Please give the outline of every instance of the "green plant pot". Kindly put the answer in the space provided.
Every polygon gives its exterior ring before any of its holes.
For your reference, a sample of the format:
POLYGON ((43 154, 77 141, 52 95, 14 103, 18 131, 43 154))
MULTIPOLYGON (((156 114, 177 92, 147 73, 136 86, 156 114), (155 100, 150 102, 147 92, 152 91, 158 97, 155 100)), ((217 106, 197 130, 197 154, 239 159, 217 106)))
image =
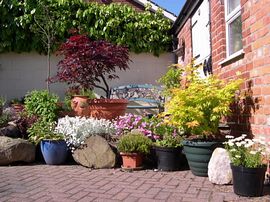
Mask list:
POLYGON ((208 175, 208 164, 209 162, 214 149, 222 145, 220 142, 216 142, 198 141, 185 141, 183 142, 184 148, 184 154, 185 154, 191 171, 194 175, 207 177, 208 175))

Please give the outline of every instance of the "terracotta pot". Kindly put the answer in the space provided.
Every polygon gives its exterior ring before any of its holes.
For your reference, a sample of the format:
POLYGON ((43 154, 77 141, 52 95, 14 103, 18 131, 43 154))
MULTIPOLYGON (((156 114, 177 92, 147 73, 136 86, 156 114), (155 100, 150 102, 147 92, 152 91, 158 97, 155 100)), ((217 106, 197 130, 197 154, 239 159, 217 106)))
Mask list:
POLYGON ((127 109, 128 100, 124 99, 90 99, 89 101, 89 105, 90 115, 95 118, 102 119, 100 118, 108 119, 110 120, 122 115, 126 114, 125 113, 126 107, 127 109))
POLYGON ((89 107, 88 96, 76 95, 74 95, 72 100, 71 101, 71 107, 74 112, 74 115, 77 116, 86 116, 86 117, 90 116, 89 107))
POLYGON ((16 113, 19 113, 23 111, 24 107, 24 105, 22 104, 12 104, 12 108, 14 109, 16 113))
POLYGON ((137 168, 141 166, 142 164, 142 155, 137 153, 122 153, 121 151, 120 156, 121 154, 123 162, 123 166, 121 167, 126 168, 137 168))

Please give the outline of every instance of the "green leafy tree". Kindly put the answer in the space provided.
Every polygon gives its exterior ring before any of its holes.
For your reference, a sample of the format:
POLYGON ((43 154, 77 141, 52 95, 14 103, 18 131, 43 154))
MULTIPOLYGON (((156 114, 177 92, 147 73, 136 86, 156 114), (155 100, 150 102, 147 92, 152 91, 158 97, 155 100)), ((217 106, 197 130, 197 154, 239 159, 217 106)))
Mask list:
POLYGON ((39 5, 45 5, 48 10, 54 14, 52 16, 58 16, 53 19, 53 24, 55 34, 54 39, 57 42, 51 47, 54 52, 59 44, 58 42, 62 42, 70 36, 69 30, 73 28, 95 40, 105 40, 120 45, 125 45, 132 51, 137 53, 142 52, 149 52, 158 55, 167 50, 171 44, 171 37, 169 33, 172 22, 163 16, 162 11, 158 10, 156 13, 152 13, 148 10, 144 12, 138 12, 133 8, 127 5, 113 3, 109 5, 94 3, 88 3, 78 0, 69 1, 65 0, 25 0, 13 1, 0 1, 0 11, 5 14, 1 20, 0 45, 0 52, 14 51, 18 52, 29 51, 47 52, 46 45, 43 44, 41 36, 32 30, 36 26, 37 16, 46 16, 44 9, 39 9, 39 5))

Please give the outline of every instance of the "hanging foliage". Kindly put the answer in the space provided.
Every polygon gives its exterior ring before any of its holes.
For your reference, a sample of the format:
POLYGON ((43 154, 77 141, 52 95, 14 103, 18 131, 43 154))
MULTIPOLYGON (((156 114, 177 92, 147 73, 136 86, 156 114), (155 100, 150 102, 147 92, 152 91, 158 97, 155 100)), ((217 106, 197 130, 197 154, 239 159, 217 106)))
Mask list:
POLYGON ((158 10, 155 14, 147 10, 143 12, 138 12, 133 8, 124 4, 115 4, 113 3, 108 5, 95 3, 85 3, 84 1, 76 0, 71 1, 55 0, 20 0, 0 1, 0 2, 0 12, 2 15, 0 21, 0 52, 6 52, 13 51, 17 52, 32 51, 45 52, 45 48, 40 38, 34 32, 34 19, 35 15, 40 15, 37 6, 39 1, 43 1, 57 17, 54 23, 54 28, 56 32, 56 39, 54 45, 54 51, 58 47, 60 43, 70 36, 69 30, 73 28, 77 29, 81 33, 86 34, 91 38, 95 40, 105 40, 120 45, 125 45, 132 51, 137 53, 142 52, 149 52, 157 55, 165 51, 170 47, 171 41, 171 37, 168 32, 171 26, 171 21, 163 16, 162 11, 158 10))

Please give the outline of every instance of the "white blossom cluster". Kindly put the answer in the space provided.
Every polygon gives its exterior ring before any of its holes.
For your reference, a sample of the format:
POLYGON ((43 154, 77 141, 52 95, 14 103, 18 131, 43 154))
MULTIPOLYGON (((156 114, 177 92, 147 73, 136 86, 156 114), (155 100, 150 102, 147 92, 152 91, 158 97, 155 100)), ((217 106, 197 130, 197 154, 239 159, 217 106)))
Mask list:
POLYGON ((251 139, 246 138, 247 135, 243 134, 242 136, 235 138, 232 136, 227 136, 225 137, 229 140, 228 141, 224 143, 226 148, 228 151, 230 155, 231 159, 234 164, 241 165, 246 165, 250 167, 255 167, 264 163, 263 161, 269 157, 270 151, 270 142, 267 142, 265 137, 261 137, 263 136, 257 138, 251 139))
POLYGON ((82 117, 71 117, 65 116, 67 117, 61 118, 59 120, 54 132, 56 132, 64 135, 68 146, 73 150, 78 147, 82 144, 84 144, 84 142, 89 136, 94 135, 107 134, 111 134, 115 132, 115 129, 113 124, 111 121, 103 119, 99 119, 82 117))

